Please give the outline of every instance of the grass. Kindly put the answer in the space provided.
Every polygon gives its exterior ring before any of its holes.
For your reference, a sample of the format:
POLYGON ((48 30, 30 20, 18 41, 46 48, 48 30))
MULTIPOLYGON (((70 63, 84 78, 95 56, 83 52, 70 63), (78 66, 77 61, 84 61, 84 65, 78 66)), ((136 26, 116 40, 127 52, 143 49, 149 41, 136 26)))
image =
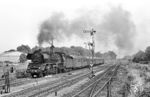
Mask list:
MULTIPOLYGON (((150 95, 150 90, 148 93, 147 88, 149 91, 150 87, 150 65, 148 64, 139 64, 133 63, 129 65, 128 68, 128 70, 130 73, 132 77, 133 75, 134 79, 132 82, 132 85, 138 89, 135 91, 136 96, 141 97, 149 97, 150 95), (141 96, 143 93, 145 96, 141 96), (147 94, 149 96, 146 96, 147 94)), ((133 87, 132 89, 134 89, 133 87)))

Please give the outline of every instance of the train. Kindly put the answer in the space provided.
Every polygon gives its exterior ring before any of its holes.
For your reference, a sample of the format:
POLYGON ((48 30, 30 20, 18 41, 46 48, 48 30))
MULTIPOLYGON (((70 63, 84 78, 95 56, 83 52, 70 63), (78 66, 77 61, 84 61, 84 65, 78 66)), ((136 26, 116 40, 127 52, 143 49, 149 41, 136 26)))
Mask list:
POLYGON ((42 77, 50 74, 54 74, 67 72, 73 70, 85 68, 88 68, 90 66, 90 62, 94 61, 93 62, 94 67, 95 66, 99 65, 104 64, 104 59, 94 57, 92 61, 92 59, 88 57, 78 56, 68 55, 62 52, 53 52, 49 53, 47 52, 43 52, 43 51, 39 49, 40 50, 37 50, 32 53, 27 54, 27 59, 32 61, 28 64, 27 70, 26 72, 32 76, 30 77, 42 77))

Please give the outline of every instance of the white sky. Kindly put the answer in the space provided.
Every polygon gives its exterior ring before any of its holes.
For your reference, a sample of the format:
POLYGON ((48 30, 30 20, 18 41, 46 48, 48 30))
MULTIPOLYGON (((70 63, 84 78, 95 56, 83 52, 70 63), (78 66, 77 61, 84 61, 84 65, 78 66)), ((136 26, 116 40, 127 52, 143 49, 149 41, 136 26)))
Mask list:
MULTIPOLYGON (((150 22, 150 0, 0 0, 0 52, 2 52, 11 49, 16 49, 16 47, 22 44, 27 44, 32 47, 36 45, 37 45, 37 40, 36 38, 38 33, 38 28, 41 22, 48 18, 52 13, 53 12, 63 12, 68 16, 66 17, 71 18, 77 16, 76 12, 81 10, 92 9, 96 9, 103 10, 104 12, 108 10, 111 6, 116 6, 121 5, 123 9, 124 9, 130 12, 134 21, 136 25, 138 34, 136 38, 137 39, 135 43, 136 45, 135 51, 139 50, 140 49, 145 50, 146 46, 150 45, 150 37, 149 39, 150 33, 150 28, 149 30, 150 22)), ((83 39, 81 42, 76 40, 77 38, 73 39, 72 39, 71 43, 77 45, 79 42, 79 44, 84 46, 83 41, 84 43, 83 39)), ((67 40, 65 43, 63 43, 64 46, 70 44, 67 40)), ((99 48, 96 48, 96 50, 103 50, 103 47, 99 48)), ((106 49, 109 50, 109 48, 106 49)))

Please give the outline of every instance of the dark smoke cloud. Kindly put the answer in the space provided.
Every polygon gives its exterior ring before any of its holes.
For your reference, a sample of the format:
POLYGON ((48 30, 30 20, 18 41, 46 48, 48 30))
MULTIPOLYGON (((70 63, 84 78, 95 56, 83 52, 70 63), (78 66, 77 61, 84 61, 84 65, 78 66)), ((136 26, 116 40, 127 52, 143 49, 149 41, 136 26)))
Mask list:
POLYGON ((74 34, 80 37, 81 38, 82 38, 86 35, 83 32, 84 29, 86 28, 93 27, 91 26, 95 23, 93 23, 93 19, 88 15, 83 14, 76 18, 72 20, 70 20, 66 19, 65 15, 62 13, 54 13, 51 17, 43 22, 40 27, 40 33, 38 35, 38 39, 37 37, 38 41, 39 45, 40 45, 44 42, 49 42, 54 39, 60 42, 62 42, 63 38, 69 37, 73 35, 74 34))
POLYGON ((40 32, 38 36, 38 42, 40 45, 44 42, 48 42, 52 40, 53 39, 57 40, 60 42, 64 42, 62 41, 65 36, 65 38, 70 37, 74 34, 82 38, 84 38, 84 35, 83 30, 86 29, 95 28, 96 32, 96 40, 98 44, 105 43, 109 45, 110 38, 111 39, 113 39, 114 43, 118 49, 119 50, 125 51, 130 50, 134 47, 133 42, 133 41, 135 34, 135 26, 133 22, 131 21, 130 14, 129 12, 125 10, 120 7, 113 7, 115 8, 111 8, 111 10, 102 17, 101 13, 99 11, 95 10, 85 12, 81 14, 76 18, 71 20, 66 19, 65 15, 62 13, 55 13, 47 20, 42 23, 40 28, 40 32))
POLYGON ((120 7, 114 7, 116 8, 112 8, 110 12, 104 16, 104 19, 101 25, 101 29, 106 33, 109 33, 115 36, 114 38, 115 44, 118 48, 120 50, 130 50, 128 49, 132 50, 134 46, 133 42, 136 31, 135 33, 135 26, 133 22, 132 22, 130 17, 130 13, 124 10, 120 7))
POLYGON ((61 40, 63 37, 63 35, 66 31, 67 33, 68 23, 67 18, 66 20, 63 13, 54 13, 49 19, 44 21, 41 25, 40 28, 40 33, 38 35, 38 42, 40 46, 43 42, 49 42, 53 40, 53 39, 57 40, 61 40))

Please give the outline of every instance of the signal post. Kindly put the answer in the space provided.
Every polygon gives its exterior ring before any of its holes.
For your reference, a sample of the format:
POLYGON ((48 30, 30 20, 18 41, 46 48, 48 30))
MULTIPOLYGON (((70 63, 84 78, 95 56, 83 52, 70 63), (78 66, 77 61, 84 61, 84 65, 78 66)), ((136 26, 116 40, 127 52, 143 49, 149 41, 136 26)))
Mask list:
MULTIPOLYGON (((86 33, 90 33, 90 35, 92 40, 93 41, 88 43, 89 47, 91 47, 92 59, 92 61, 90 65, 91 67, 91 72, 93 77, 94 75, 93 69, 94 61, 94 54, 95 46, 94 35, 96 32, 93 28, 90 30, 85 30, 82 32, 86 33)), ((90 50, 90 49, 89 48, 89 50, 90 50)))

